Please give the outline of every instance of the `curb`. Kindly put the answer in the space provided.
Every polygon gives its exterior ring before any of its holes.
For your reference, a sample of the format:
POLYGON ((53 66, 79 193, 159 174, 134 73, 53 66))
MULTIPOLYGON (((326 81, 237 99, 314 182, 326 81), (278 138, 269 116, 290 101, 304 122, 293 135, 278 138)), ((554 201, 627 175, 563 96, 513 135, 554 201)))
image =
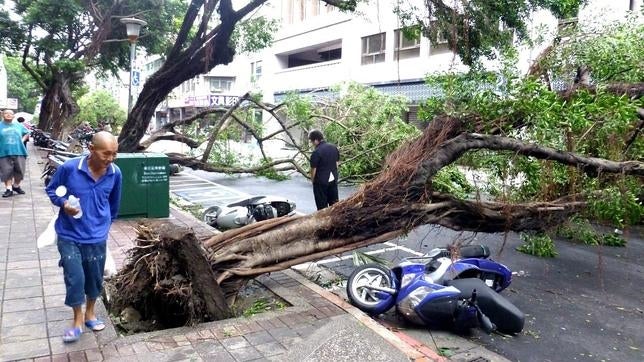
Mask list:
POLYGON ((447 361, 448 359, 439 355, 434 351, 413 338, 401 332, 393 332, 374 320, 362 311, 346 302, 336 295, 326 290, 314 283, 310 281, 294 270, 289 269, 281 271, 287 275, 313 291, 345 311, 367 327, 383 338, 389 343, 405 354, 411 361, 423 362, 428 361, 447 361))

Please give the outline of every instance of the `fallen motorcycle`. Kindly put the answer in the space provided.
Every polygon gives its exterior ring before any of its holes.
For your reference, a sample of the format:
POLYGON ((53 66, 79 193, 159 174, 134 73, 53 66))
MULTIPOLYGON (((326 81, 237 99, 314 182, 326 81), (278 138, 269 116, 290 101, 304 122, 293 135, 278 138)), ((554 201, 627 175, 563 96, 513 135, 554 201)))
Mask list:
POLYGON ((255 222, 288 215, 294 215, 296 206, 295 203, 285 198, 273 196, 256 196, 234 202, 225 206, 211 206, 204 211, 202 220, 211 226, 221 230, 238 228, 251 223, 255 222))
POLYGON ((406 319, 413 323, 436 327, 452 326, 459 331, 479 327, 488 333, 494 330, 511 334, 519 333, 523 328, 525 318, 523 313, 509 301, 498 293, 511 283, 511 272, 506 266, 489 259, 489 248, 479 245, 460 247, 458 260, 451 250, 438 248, 433 250, 425 256, 403 259, 398 265, 391 269, 379 264, 369 264, 358 267, 349 277, 347 285, 347 295, 352 304, 368 314, 375 316, 385 312, 395 305, 398 311, 406 319))

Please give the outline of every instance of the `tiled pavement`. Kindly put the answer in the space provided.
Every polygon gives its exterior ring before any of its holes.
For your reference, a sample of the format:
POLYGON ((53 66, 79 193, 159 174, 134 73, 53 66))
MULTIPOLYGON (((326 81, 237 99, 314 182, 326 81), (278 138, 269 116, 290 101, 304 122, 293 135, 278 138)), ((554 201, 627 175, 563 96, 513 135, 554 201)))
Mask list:
MULTIPOLYGON (((125 360, 152 361, 208 360, 220 361, 281 360, 301 360, 295 351, 298 345, 311 340, 314 332, 332 322, 348 318, 354 320, 347 312, 293 278, 287 273, 279 272, 260 278, 262 283, 292 305, 279 312, 264 313, 251 318, 240 318, 207 323, 201 325, 121 337, 117 335, 111 323, 100 333, 86 331, 79 342, 65 345, 61 340, 62 330, 71 323, 71 310, 63 304, 65 290, 61 270, 58 266, 58 253, 55 246, 37 249, 36 238, 46 227, 55 210, 44 193, 42 182, 39 177, 43 162, 38 152, 32 149, 32 156, 28 158, 28 173, 22 185, 27 194, 0 200, 0 341, 0 360, 71 361, 121 361, 125 360)), ((133 244, 137 220, 117 220, 112 226, 108 245, 119 267, 123 261, 125 253, 133 244)), ((379 346, 366 348, 358 355, 370 359, 391 355, 384 360, 408 360, 409 358, 376 335, 374 344, 379 346)), ((208 226, 180 211, 173 210, 168 221, 193 228, 199 236, 213 232, 208 226)), ((100 301, 97 306, 99 316, 108 321, 104 307, 100 301)))

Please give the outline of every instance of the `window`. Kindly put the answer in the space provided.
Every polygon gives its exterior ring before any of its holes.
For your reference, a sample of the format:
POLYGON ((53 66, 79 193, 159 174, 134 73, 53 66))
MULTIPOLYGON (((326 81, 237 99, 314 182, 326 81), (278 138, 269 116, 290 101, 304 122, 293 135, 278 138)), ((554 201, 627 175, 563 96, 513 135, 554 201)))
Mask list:
POLYGON ((336 7, 324 3, 320 0, 282 0, 282 21, 288 24, 299 23, 317 16, 334 11, 336 7))
POLYGON ((256 82, 260 80, 262 75, 262 61, 251 62, 251 82, 256 82))
POLYGON ((379 63, 385 61, 386 41, 386 33, 381 33, 362 38, 362 65, 369 64, 379 63))
POLYGON ((181 84, 181 92, 185 94, 190 93, 195 91, 195 87, 196 83, 195 79, 190 79, 181 84))
POLYGON ((403 29, 399 29, 394 31, 395 39, 395 59, 403 59, 415 57, 420 57, 420 33, 413 31, 415 30, 405 31, 403 29), (413 38, 408 38, 410 36, 413 38))
POLYGON ((430 54, 437 54, 450 52, 447 35, 451 36, 443 30, 437 27, 437 21, 433 21, 429 23, 431 28, 430 32, 433 36, 434 32, 436 34, 434 39, 429 39, 433 41, 430 47, 430 54), (433 43, 435 38, 436 44, 433 43))
POLYGON ((429 23, 431 27, 437 27, 437 29, 436 30, 436 43, 439 44, 447 44, 447 35, 443 29, 438 28, 437 26, 437 21, 433 21, 429 23))
POLYGON ((221 93, 226 91, 230 91, 234 83, 235 77, 207 77, 207 83, 209 87, 209 91, 212 93, 221 93))

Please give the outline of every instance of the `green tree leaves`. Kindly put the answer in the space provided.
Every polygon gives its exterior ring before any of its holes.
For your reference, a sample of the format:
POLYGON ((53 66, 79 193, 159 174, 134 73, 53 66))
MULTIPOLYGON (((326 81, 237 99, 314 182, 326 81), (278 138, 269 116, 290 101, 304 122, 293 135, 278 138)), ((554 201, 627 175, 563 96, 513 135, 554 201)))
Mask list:
MULTIPOLYGON (((632 18, 602 28, 577 30, 568 41, 557 43, 542 63, 544 77, 538 79, 513 77, 516 72, 508 68, 513 62, 505 62, 505 68, 498 74, 475 69, 467 74, 441 74, 428 77, 429 86, 443 88, 443 96, 424 102, 421 114, 425 120, 438 114, 446 113, 466 120, 470 131, 503 134, 545 146, 613 160, 644 159, 644 141, 641 136, 634 138, 632 145, 626 149, 627 144, 638 124, 638 110, 644 106, 642 98, 628 96, 611 88, 610 82, 642 81, 641 56, 644 52, 642 35, 644 28, 632 18), (565 78, 568 89, 552 89, 552 80, 568 77, 579 69, 587 69, 591 84, 573 83, 573 78, 565 78)), ((619 226, 641 222, 644 209, 642 202, 642 182, 634 177, 607 175, 589 175, 580 170, 555 163, 528 158, 505 152, 477 151, 462 159, 462 165, 480 170, 488 176, 486 192, 507 201, 551 201, 574 193, 590 201, 587 216, 595 220, 619 226)))
POLYGON ((370 179, 380 172, 386 156, 407 140, 420 134, 416 127, 403 121, 402 117, 408 109, 407 100, 402 97, 386 95, 373 88, 355 83, 347 83, 334 88, 333 98, 317 101, 307 96, 289 95, 285 102, 285 111, 292 120, 301 122, 301 126, 306 130, 317 128, 322 130, 327 140, 337 145, 340 151, 341 157, 339 172, 343 180, 362 181, 370 179))
POLYGON ((421 9, 410 3, 399 3, 395 10, 399 17, 404 27, 420 26, 424 35, 430 39, 431 43, 435 46, 443 39, 447 41, 449 48, 455 51, 466 65, 474 65, 482 58, 495 59, 501 50, 513 46, 515 41, 521 41, 528 37, 526 24, 530 19, 532 12, 537 9, 547 9, 559 19, 564 19, 576 16, 579 9, 587 1, 579 0, 474 0, 462 2, 447 2, 440 0, 429 0, 424 2, 425 7, 421 9))
POLYGON ((23 68, 20 58, 8 56, 4 58, 4 62, 7 72, 7 87, 8 97, 17 98, 19 107, 18 110, 30 113, 33 113, 36 105, 42 95, 42 90, 27 71, 23 68))
POLYGON ((84 96, 79 100, 80 112, 76 118, 76 123, 87 122, 94 127, 101 125, 109 124, 113 127, 120 126, 125 122, 126 116, 125 110, 120 107, 116 99, 114 99, 107 91, 97 91, 84 96))

